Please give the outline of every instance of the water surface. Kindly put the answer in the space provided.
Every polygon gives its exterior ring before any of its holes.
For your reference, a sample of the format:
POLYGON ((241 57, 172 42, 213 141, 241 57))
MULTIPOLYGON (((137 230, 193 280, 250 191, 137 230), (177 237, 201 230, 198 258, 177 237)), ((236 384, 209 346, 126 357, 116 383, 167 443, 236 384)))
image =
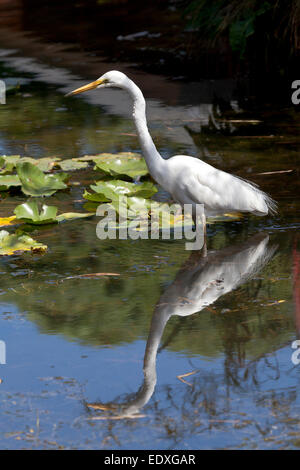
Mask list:
MULTIPOLYGON (((300 366, 292 363, 292 342, 298 338, 300 326, 299 279, 299 188, 297 168, 300 143, 296 108, 264 106, 245 109, 234 99, 225 110, 220 104, 196 102, 188 107, 175 103, 172 121, 172 106, 151 99, 149 127, 164 158, 179 152, 197 155, 217 167, 251 179, 272 195, 279 203, 279 215, 260 218, 248 216, 236 221, 210 225, 208 229, 208 255, 206 259, 185 250, 184 240, 98 240, 96 234, 97 218, 36 229, 31 235, 50 247, 44 256, 27 254, 0 258, 0 339, 6 343, 7 363, 0 366, 0 397, 1 403, 0 448, 129 449, 255 449, 295 449, 300 447, 300 366), (87 279, 77 274, 113 272, 120 275, 87 279)), ((140 151, 130 116, 118 111, 118 99, 111 108, 92 99, 65 99, 58 84, 43 82, 33 73, 12 67, 11 61, 4 60, 1 66, 2 77, 13 86, 20 82, 19 90, 13 90, 0 110, 0 154, 19 154, 35 157, 55 156, 66 158, 103 152, 140 151)), ((72 181, 80 183, 47 199, 61 210, 84 211, 83 188, 94 182, 89 172, 72 174, 72 181)), ((27 199, 19 194, 8 196, 3 194, 0 204, 1 217, 11 215, 15 205, 27 199)))

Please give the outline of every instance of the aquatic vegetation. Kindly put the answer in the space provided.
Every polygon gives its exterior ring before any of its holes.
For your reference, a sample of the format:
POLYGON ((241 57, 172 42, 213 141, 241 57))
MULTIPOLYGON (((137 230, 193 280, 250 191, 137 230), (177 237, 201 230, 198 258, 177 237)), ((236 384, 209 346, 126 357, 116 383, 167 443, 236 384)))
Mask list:
POLYGON ((22 190, 24 194, 36 197, 45 196, 49 196, 53 194, 60 189, 66 189, 67 185, 63 182, 67 179, 68 175, 64 173, 50 174, 45 174, 36 166, 28 162, 22 163, 17 163, 16 167, 18 175, 20 179, 22 186, 22 190))
POLYGON ((10 255, 20 251, 30 251, 38 253, 42 253, 47 250, 47 246, 32 239, 29 235, 19 232, 14 234, 10 234, 4 230, 0 230, 0 255, 10 255))
POLYGON ((17 162, 20 160, 20 156, 18 155, 12 155, 10 156, 1 156, 0 159, 0 174, 4 174, 11 173, 15 167, 17 162))
POLYGON ((21 186, 21 184, 22 184, 18 175, 0 175, 0 191, 8 190, 11 186, 21 186))
POLYGON ((138 177, 144 176, 148 174, 148 169, 146 165, 145 160, 140 156, 136 154, 129 155, 125 153, 116 155, 112 154, 103 154, 94 159, 96 164, 94 168, 100 171, 103 176, 107 176, 115 178, 124 178, 135 179, 138 177))
MULTIPOLYGON (((83 197, 89 201, 97 203, 104 202, 117 204, 121 195, 127 196, 128 201, 128 217, 132 219, 134 212, 133 207, 141 209, 143 204, 150 211, 150 199, 157 191, 157 187, 151 182, 136 183, 124 181, 146 175, 148 171, 144 160, 137 154, 126 152, 117 154, 102 154, 62 160, 56 157, 48 157, 37 159, 30 157, 21 157, 17 155, 0 157, 0 191, 9 191, 13 186, 21 190, 23 194, 36 198, 17 205, 14 210, 14 215, 10 215, 0 218, 0 226, 4 227, 22 224, 32 225, 36 227, 90 217, 94 215, 97 208, 96 203, 89 213, 71 212, 65 212, 58 215, 58 207, 54 205, 47 205, 37 198, 54 195, 57 191, 68 188, 66 181, 71 175, 56 169, 72 171, 89 169, 97 171, 97 177, 102 174, 103 180, 98 180, 89 186, 94 192, 84 191, 83 197), (119 179, 114 179, 117 175, 119 179)), ((24 238, 20 239, 16 232, 13 238, 7 238, 3 236, 0 240, 0 246, 4 254, 11 254, 24 249, 14 249, 14 243, 18 246, 24 242, 24 238), (13 245, 13 249, 9 250, 5 247, 8 242, 13 245)))
POLYGON ((57 215, 58 208, 55 206, 48 206, 43 204, 40 211, 37 201, 32 201, 17 206, 14 211, 18 221, 25 222, 30 224, 41 225, 45 224, 62 222, 68 220, 72 220, 80 218, 90 217, 94 214, 84 213, 76 213, 70 212, 57 215))
POLYGON ((130 182, 119 180, 111 180, 107 181, 99 181, 89 187, 94 190, 94 193, 90 193, 86 190, 83 197, 91 201, 100 202, 106 202, 118 199, 120 195, 132 196, 148 198, 152 197, 157 191, 156 187, 153 183, 149 182, 145 182, 140 184, 135 184, 130 182))
POLYGON ((46 224, 56 222, 57 207, 53 206, 48 206, 43 204, 40 212, 39 210, 37 202, 33 201, 34 202, 28 202, 17 206, 14 210, 14 212, 18 220, 35 224, 46 224))

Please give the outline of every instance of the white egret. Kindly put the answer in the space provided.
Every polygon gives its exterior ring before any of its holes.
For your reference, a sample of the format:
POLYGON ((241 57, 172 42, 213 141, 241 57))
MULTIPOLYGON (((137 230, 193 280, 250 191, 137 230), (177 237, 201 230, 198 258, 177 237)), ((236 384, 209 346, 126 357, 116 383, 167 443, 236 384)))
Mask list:
POLYGON ((206 222, 205 215, 223 214, 227 212, 246 212, 261 216, 276 212, 276 203, 255 185, 241 178, 217 169, 195 157, 183 155, 176 155, 167 160, 161 157, 155 146, 148 129, 146 117, 146 104, 143 94, 136 84, 123 73, 118 71, 109 71, 96 80, 71 92, 66 96, 75 95, 90 90, 111 87, 121 88, 129 94, 133 101, 133 118, 144 157, 151 176, 163 188, 170 193, 174 200, 182 205, 191 203, 193 210, 193 219, 196 224, 196 208, 197 204, 203 204, 205 213, 203 223, 204 233, 206 233, 206 222))

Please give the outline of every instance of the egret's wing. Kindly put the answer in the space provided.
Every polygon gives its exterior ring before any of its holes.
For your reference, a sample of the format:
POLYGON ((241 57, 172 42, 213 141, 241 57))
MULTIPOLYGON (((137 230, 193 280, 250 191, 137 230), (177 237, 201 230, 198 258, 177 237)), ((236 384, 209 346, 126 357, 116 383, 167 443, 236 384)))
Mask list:
POLYGON ((259 189, 256 185, 245 180, 215 168, 208 164, 197 159, 192 159, 197 161, 191 166, 189 183, 186 189, 188 196, 196 203, 202 203, 208 208, 221 211, 228 210, 247 211, 259 214, 265 214, 269 211, 274 213, 276 210, 276 203, 265 193, 259 189))

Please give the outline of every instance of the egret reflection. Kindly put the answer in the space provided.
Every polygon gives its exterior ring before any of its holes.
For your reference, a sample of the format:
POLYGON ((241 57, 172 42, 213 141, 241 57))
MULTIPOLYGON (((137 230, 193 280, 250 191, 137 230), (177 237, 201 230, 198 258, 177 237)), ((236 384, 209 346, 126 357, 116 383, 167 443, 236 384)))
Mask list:
POLYGON ((270 244, 268 234, 257 234, 245 242, 229 246, 217 251, 209 251, 206 258, 197 252, 193 252, 177 273, 174 281, 165 291, 156 304, 153 314, 145 350, 143 371, 144 375, 143 383, 139 390, 121 403, 112 402, 108 403, 91 403, 87 405, 90 409, 106 411, 108 415, 94 416, 94 419, 116 419, 142 417, 140 410, 147 404, 154 392, 156 384, 156 360, 164 330, 168 321, 173 315, 182 316, 188 316, 199 312, 213 303, 220 297, 232 291, 256 275, 271 259, 276 249, 276 245, 270 244))

